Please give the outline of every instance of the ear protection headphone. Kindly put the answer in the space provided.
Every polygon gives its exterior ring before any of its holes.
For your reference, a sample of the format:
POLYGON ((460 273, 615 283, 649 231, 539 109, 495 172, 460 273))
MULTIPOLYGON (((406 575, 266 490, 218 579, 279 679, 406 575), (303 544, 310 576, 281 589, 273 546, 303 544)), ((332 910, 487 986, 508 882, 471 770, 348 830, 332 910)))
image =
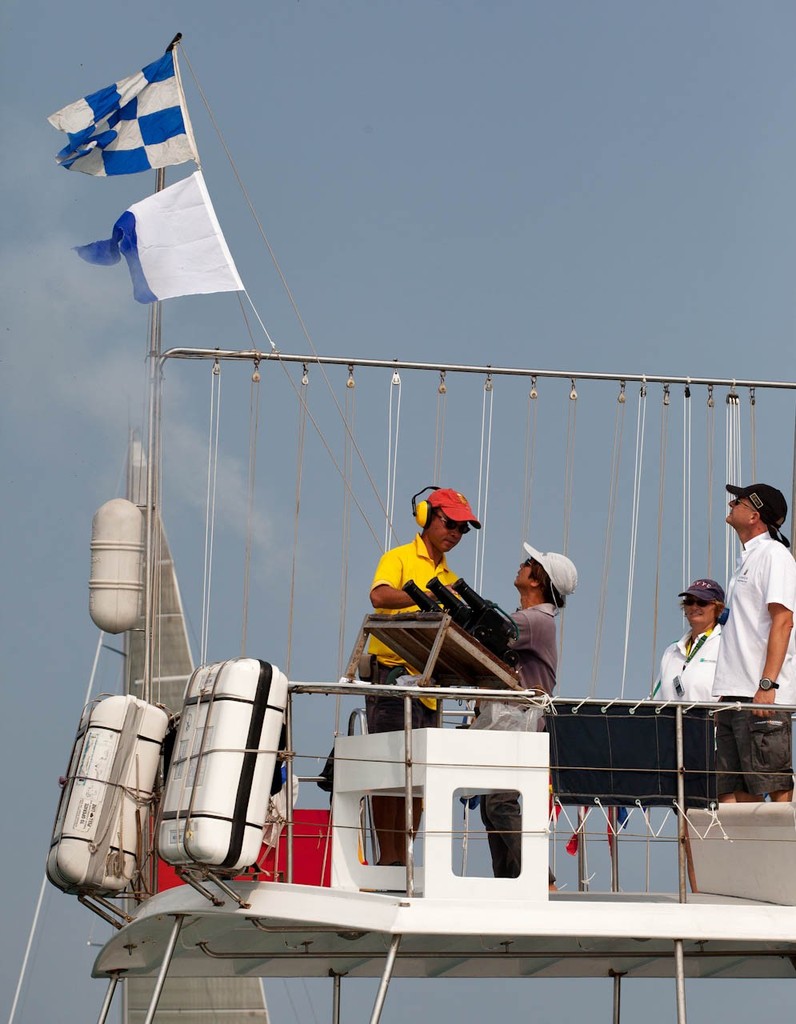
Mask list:
POLYGON ((428 500, 417 502, 418 497, 428 491, 434 492, 440 488, 435 485, 430 485, 425 487, 412 496, 411 503, 412 510, 415 520, 421 529, 425 529, 429 524, 431 520, 433 507, 428 500))

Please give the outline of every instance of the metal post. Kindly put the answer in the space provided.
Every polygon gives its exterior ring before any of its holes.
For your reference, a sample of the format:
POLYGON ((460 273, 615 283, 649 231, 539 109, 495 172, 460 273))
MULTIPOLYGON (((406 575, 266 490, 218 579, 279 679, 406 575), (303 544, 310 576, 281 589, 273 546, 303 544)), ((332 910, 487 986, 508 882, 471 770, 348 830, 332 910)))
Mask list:
POLYGON ((577 822, 578 834, 578 892, 588 891, 589 886, 586 876, 586 840, 585 825, 586 813, 582 806, 578 808, 577 822))
POLYGON ((613 979, 613 1005, 612 1024, 620 1024, 621 1014, 621 986, 622 972, 615 972, 609 969, 609 974, 613 979))
POLYGON ((383 973, 380 982, 372 1014, 370 1020, 370 1024, 378 1024, 381 1014, 386 996, 387 989, 391 978, 397 953, 401 940, 401 935, 399 934, 393 937, 387 956, 383 973))
POLYGON ((286 878, 288 883, 293 883, 294 849, 294 809, 293 800, 294 770, 292 716, 292 695, 288 688, 287 700, 285 711, 286 749, 286 821, 285 825, 286 843, 286 878))
POLYGON ((177 916, 175 920, 164 954, 163 961, 161 965, 146 1015, 143 1024, 151 1024, 154 1018, 170 964, 183 922, 183 917, 177 916))
POLYGON ((619 892, 619 858, 618 841, 619 837, 618 832, 618 811, 617 807, 613 806, 609 808, 609 819, 612 837, 611 848, 611 892, 619 892))
POLYGON ((407 694, 404 698, 405 765, 405 821, 406 861, 406 895, 411 898, 414 894, 414 834, 412 760, 412 698, 407 694))
POLYGON ((341 983, 342 975, 331 970, 330 971, 333 981, 332 1021, 332 1024, 340 1024, 341 996, 341 983))
POLYGON ((678 703, 675 709, 677 776, 678 824, 678 891, 680 903, 685 903, 687 898, 686 893, 686 846, 687 836, 685 816, 685 792, 683 734, 683 711, 682 704, 678 703))
POLYGON ((98 1024, 105 1024, 111 1005, 115 990, 119 980, 119 973, 115 973, 111 976, 109 984, 100 1012, 98 1020, 98 1024))
POLYGON ((674 942, 675 964, 676 990, 677 1014, 677 1024, 686 1024, 685 984, 684 979, 683 939, 676 939, 674 942))

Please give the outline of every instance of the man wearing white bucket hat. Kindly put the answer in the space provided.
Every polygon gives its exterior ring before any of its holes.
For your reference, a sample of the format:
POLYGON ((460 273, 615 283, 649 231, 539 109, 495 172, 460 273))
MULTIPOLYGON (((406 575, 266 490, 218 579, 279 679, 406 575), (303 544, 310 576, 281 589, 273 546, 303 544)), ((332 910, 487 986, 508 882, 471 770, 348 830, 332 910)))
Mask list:
MULTIPOLYGON (((555 688, 558 657, 555 618, 577 586, 578 579, 576 567, 565 555, 554 552, 541 552, 525 542, 524 549, 529 557, 521 563, 514 582, 520 598, 520 607, 512 616, 519 629, 519 636, 511 645, 517 653, 520 682, 524 688, 551 696, 555 688)), ((521 816, 517 792, 510 791, 485 794, 480 803, 482 819, 487 832, 495 877, 518 877, 521 867, 521 816)), ((537 709, 527 709, 522 713, 507 716, 502 724, 496 716, 494 725, 485 727, 544 731, 544 719, 537 709)), ((550 888, 555 890, 555 880, 551 872, 549 878, 550 888)))

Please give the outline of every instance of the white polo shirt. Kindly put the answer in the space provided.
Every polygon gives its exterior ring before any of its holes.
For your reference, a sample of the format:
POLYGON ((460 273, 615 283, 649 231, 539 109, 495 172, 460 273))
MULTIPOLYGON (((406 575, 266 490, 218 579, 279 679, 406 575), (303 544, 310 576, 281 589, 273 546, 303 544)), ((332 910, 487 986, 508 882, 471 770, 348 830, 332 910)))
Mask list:
POLYGON ((718 624, 701 644, 702 633, 695 642, 700 647, 689 661, 686 644, 692 636, 690 630, 678 641, 667 647, 662 656, 660 672, 660 686, 654 695, 655 699, 673 701, 692 701, 702 703, 710 702, 716 699, 712 694, 717 660, 721 643, 722 626, 718 624), (676 692, 676 679, 679 679, 683 694, 676 692))
MULTIPOLYGON (((713 696, 754 696, 763 672, 771 623, 768 605, 774 603, 780 604, 792 611, 796 610, 796 562, 785 546, 764 533, 755 537, 746 544, 728 588, 729 617, 723 628, 713 687, 713 696)), ((776 703, 796 704, 796 650, 792 631, 785 660, 777 679, 776 703)))

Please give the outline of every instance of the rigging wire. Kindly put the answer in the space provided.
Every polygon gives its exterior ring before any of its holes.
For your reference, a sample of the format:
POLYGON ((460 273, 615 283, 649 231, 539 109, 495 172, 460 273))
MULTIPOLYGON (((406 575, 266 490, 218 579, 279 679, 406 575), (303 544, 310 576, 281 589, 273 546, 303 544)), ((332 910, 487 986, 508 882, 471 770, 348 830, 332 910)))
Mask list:
POLYGON ((642 383, 639 394, 637 413, 636 443, 634 465, 634 476, 632 500, 631 532, 629 556, 627 598, 623 659, 620 693, 620 698, 624 697, 628 657, 632 608, 640 503, 646 412, 647 383, 642 383))
POLYGON ((402 388, 400 375, 396 368, 392 375, 389 391, 388 414, 388 434, 385 530, 384 541, 384 551, 388 550, 390 543, 390 533, 395 537, 395 532, 393 524, 394 514, 398 451, 398 444, 400 425, 400 412, 402 388), (397 388, 397 397, 395 401, 395 412, 393 412, 393 393, 397 388), (393 440, 393 426, 395 435, 393 440))
POLYGON ((749 402, 750 408, 749 412, 750 432, 750 476, 754 482, 757 478, 757 444, 756 421, 756 400, 755 387, 749 388, 749 402))
POLYGON ((683 405, 683 478, 682 484, 683 500, 682 574, 682 585, 685 589, 691 583, 691 549, 692 471, 692 410, 690 385, 687 384, 684 390, 683 405))
POLYGON ((486 532, 491 455, 493 404, 494 393, 492 374, 488 373, 483 386, 478 488, 476 514, 481 523, 481 529, 477 531, 475 540, 474 569, 473 576, 475 589, 480 593, 483 588, 483 569, 486 532))
POLYGON ((657 674, 657 641, 659 617, 660 584, 663 529, 663 514, 664 508, 668 415, 670 404, 670 389, 667 383, 663 391, 663 401, 661 409, 659 475, 658 500, 656 571, 653 598, 653 620, 651 662, 650 683, 650 697, 653 693, 657 674))
MULTIPOLYGON (((31 952, 37 929, 48 881, 46 872, 42 879, 35 907, 28 938, 7 1023, 13 1024, 29 962, 31 952)), ((98 668, 99 661, 105 638, 105 633, 101 630, 98 636, 96 649, 82 706, 83 710, 87 707, 90 701, 98 668)))
POLYGON ((607 602, 608 584, 614 530, 623 437, 626 405, 626 383, 621 381, 615 414, 611 462, 608 506, 600 594, 597 617, 592 673, 589 696, 593 697, 596 692, 607 602))
POLYGON ((707 466, 706 471, 707 485, 707 572, 709 577, 713 576, 712 562, 713 558, 712 529, 713 511, 712 513, 713 497, 715 446, 715 402, 713 396, 713 385, 709 385, 706 404, 707 466))
POLYGON ((254 504, 257 457, 257 442, 259 433, 260 385, 261 376, 259 368, 259 361, 255 361, 254 370, 251 377, 249 408, 249 455, 247 500, 246 541, 245 546, 242 621, 241 656, 246 657, 249 612, 250 582, 253 534, 254 504))
POLYGON ((303 471, 306 424, 308 413, 308 404, 307 400, 309 381, 307 366, 304 365, 302 374, 298 417, 296 475, 294 512, 294 529, 291 566, 291 577, 288 610, 287 645, 285 673, 289 676, 291 667, 296 581, 299 524, 303 471))
POLYGON ((532 504, 532 493, 535 465, 537 426, 538 398, 537 378, 533 375, 528 396, 528 405, 526 422, 524 462, 523 497, 523 503, 521 527, 521 541, 530 539, 530 527, 532 504))
POLYGON ((212 365, 211 374, 206 503, 201 629, 200 650, 200 664, 207 664, 207 653, 211 594, 217 482, 221 395, 221 366, 219 361, 215 360, 212 365))

